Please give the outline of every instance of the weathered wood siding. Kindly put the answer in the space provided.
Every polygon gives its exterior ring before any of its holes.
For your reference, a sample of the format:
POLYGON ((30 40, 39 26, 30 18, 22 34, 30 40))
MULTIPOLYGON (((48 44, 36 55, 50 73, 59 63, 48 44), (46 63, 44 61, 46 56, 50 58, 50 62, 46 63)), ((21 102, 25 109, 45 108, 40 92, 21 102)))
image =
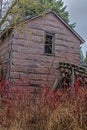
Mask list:
POLYGON ((7 38, 3 38, 3 40, 0 40, 0 62, 1 70, 1 74, 3 81, 5 79, 9 79, 10 73, 10 66, 11 56, 10 58, 11 54, 11 40, 10 36, 5 37, 7 38))
POLYGON ((28 79, 31 86, 34 84, 39 84, 43 86, 47 86, 52 87, 53 84, 55 79, 58 74, 58 72, 56 69, 58 65, 58 62, 68 62, 74 64, 78 64, 80 63, 80 59, 79 50, 80 42, 74 34, 62 23, 58 19, 54 14, 50 13, 43 16, 44 17, 39 17, 35 19, 26 21, 25 23, 15 28, 13 33, 12 44, 12 61, 11 66, 10 77, 13 79, 18 79, 23 80, 28 79), (45 32, 55 33, 55 55, 51 56, 46 56, 44 53, 44 46, 45 36, 45 32))

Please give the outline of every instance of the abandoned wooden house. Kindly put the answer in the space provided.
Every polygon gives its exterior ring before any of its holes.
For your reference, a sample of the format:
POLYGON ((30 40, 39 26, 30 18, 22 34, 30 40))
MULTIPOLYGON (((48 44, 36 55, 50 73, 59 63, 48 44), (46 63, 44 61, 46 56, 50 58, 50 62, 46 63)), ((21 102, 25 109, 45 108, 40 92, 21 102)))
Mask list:
POLYGON ((2 74, 2 80, 7 79, 12 82, 19 80, 24 82, 23 84, 27 84, 25 82, 28 81, 28 85, 33 86, 43 86, 52 87, 54 83, 56 78, 57 78, 59 73, 58 66, 59 62, 63 62, 78 65, 80 65, 80 45, 85 42, 84 41, 79 35, 77 32, 70 28, 68 24, 53 11, 49 11, 43 15, 39 15, 31 18, 28 18, 24 20, 20 23, 15 26, 11 27, 7 30, 5 30, 1 33, 0 40, 0 59, 2 74))

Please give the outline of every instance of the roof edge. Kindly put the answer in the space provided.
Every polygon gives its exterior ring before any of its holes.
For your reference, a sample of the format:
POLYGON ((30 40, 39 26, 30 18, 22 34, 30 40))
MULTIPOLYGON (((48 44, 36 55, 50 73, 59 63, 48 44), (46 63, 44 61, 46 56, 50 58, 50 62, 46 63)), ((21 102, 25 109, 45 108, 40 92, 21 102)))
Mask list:
POLYGON ((61 17, 62 16, 57 15, 58 14, 54 11, 52 10, 49 12, 51 12, 56 15, 57 18, 59 18, 59 19, 71 32, 83 43, 86 41, 72 28, 71 28, 69 24, 64 21, 61 17))
POLYGON ((49 10, 38 15, 36 15, 33 17, 28 17, 21 21, 24 22, 27 20, 32 20, 37 18, 43 16, 43 14, 53 13, 66 27, 81 41, 81 43, 84 43, 86 41, 72 28, 71 28, 69 24, 64 21, 62 17, 58 15, 55 11, 51 9, 52 10, 49 10))
MULTIPOLYGON (((63 20, 56 12, 52 10, 48 10, 48 11, 42 13, 38 15, 36 15, 32 17, 30 17, 30 16, 22 20, 18 23, 17 22, 16 26, 20 25, 20 22, 27 22, 27 20, 32 20, 37 18, 43 16, 43 14, 53 13, 67 28, 81 41, 81 43, 84 43, 85 41, 74 29, 70 27, 70 25, 63 20)), ((2 38, 2 37, 6 32, 7 31, 14 28, 15 25, 12 24, 12 26, 11 24, 9 29, 4 29, 0 35, 1 35, 0 38, 2 38)))

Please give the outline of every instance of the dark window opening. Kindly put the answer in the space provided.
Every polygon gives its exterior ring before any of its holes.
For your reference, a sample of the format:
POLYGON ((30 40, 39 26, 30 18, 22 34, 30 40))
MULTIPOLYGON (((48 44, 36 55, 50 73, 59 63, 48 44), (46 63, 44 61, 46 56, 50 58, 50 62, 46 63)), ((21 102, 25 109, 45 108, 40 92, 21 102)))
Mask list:
POLYGON ((53 52, 53 45, 54 35, 48 33, 46 34, 45 45, 45 51, 44 49, 45 54, 52 54, 53 52))

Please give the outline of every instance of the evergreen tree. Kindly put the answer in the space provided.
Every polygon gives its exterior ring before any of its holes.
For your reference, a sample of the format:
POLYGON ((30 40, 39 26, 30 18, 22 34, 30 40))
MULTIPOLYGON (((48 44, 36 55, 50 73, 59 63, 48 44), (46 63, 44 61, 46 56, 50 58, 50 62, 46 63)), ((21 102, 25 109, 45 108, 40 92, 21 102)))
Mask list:
POLYGON ((87 65, 87 50, 86 52, 86 56, 84 60, 87 65))
POLYGON ((83 63, 84 62, 84 58, 81 46, 80 49, 80 63, 83 63))
POLYGON ((25 0, 25 2, 22 1, 24 0, 19 0, 19 4, 18 2, 20 9, 21 7, 22 13, 21 15, 24 17, 28 16, 29 15, 33 15, 39 13, 43 13, 41 12, 46 11, 52 9, 60 16, 67 22, 69 22, 69 16, 68 18, 69 14, 68 11, 66 11, 67 6, 64 6, 64 2, 61 0, 55 1, 57 0, 36 0, 38 1, 34 0, 30 1, 32 0, 25 0))
MULTIPOLYGON (((9 15, 11 16, 11 20, 10 18, 9 23, 15 23, 21 20, 22 19, 26 18, 27 16, 31 16, 30 17, 44 12, 52 9, 53 10, 60 16, 62 17, 65 22, 69 23, 69 16, 68 18, 69 14, 67 10, 66 11, 67 6, 64 6, 64 2, 61 0, 13 0, 13 2, 11 6, 8 10, 2 21, 2 23, 7 16, 8 15, 9 15)), ((75 24, 72 24, 71 27, 75 27, 75 24)))

